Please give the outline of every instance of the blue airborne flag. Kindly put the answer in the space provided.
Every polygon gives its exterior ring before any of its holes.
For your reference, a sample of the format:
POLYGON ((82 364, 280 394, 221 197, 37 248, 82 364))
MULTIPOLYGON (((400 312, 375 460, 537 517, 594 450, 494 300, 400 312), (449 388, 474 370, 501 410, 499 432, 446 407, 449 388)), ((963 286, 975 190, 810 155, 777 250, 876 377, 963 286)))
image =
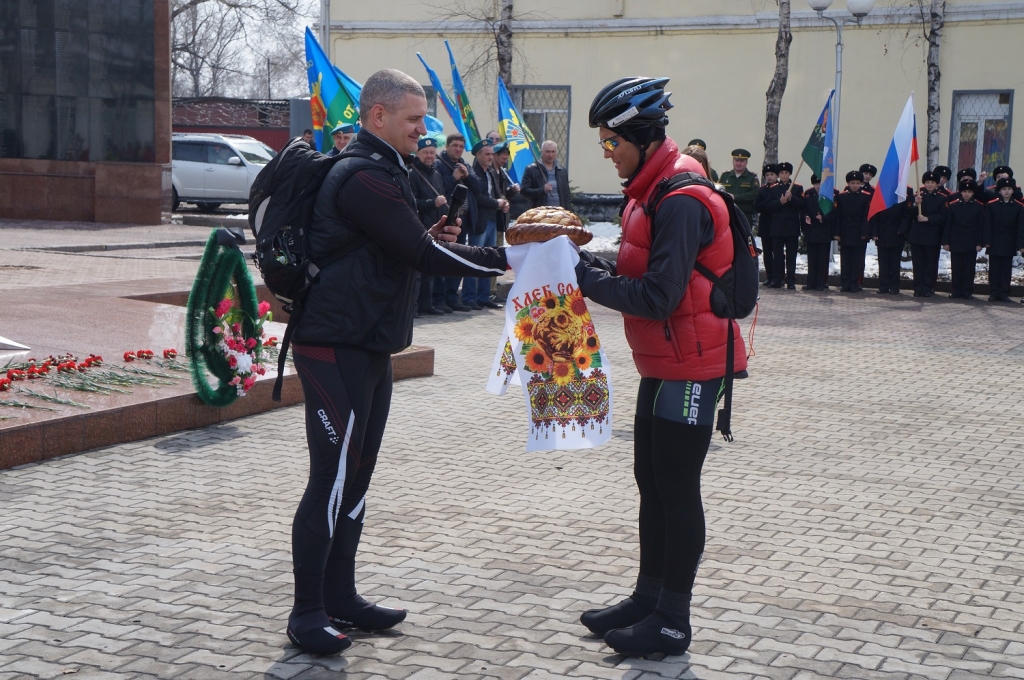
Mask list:
POLYGON ((466 130, 458 107, 444 88, 436 72, 426 63, 421 54, 417 52, 417 56, 425 68, 432 85, 443 106, 454 124, 457 131, 466 138, 466 130))
POLYGON ((456 102, 459 107, 460 114, 464 124, 465 134, 467 138, 466 148, 473 148, 481 139, 473 110, 449 45, 446 39, 445 44, 448 51, 451 66, 453 94, 456 102))
POLYGON ((819 196, 819 206, 824 214, 831 212, 834 204, 835 174, 834 143, 834 131, 832 111, 834 89, 830 94, 825 106, 801 155, 804 161, 821 179, 821 190, 819 196))
POLYGON ((498 89, 498 130, 503 140, 507 142, 510 153, 508 173, 514 182, 520 183, 528 165, 540 159, 540 150, 536 140, 522 119, 506 88, 502 79, 498 77, 497 81, 498 89))

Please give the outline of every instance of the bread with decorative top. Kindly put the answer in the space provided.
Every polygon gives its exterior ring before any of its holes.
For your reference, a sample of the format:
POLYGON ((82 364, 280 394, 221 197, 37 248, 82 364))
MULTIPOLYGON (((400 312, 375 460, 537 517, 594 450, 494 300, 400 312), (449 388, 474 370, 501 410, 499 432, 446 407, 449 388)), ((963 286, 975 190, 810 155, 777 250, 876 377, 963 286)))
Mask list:
POLYGON ((517 245, 530 242, 544 242, 561 235, 568 236, 577 246, 587 245, 593 238, 592 232, 585 228, 580 218, 571 212, 560 207, 544 206, 525 211, 517 218, 516 223, 507 229, 504 240, 510 245, 517 245))

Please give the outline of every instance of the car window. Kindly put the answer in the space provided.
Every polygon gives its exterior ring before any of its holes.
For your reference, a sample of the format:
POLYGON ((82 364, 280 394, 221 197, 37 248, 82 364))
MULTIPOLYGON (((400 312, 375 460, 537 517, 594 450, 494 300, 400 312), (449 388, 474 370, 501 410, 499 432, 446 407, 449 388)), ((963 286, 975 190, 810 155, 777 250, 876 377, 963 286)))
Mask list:
POLYGON ((230 147, 220 144, 207 144, 208 154, 208 162, 214 164, 220 164, 227 165, 229 158, 237 155, 230 147))
POLYGON ((204 143, 195 142, 172 141, 172 160, 199 162, 203 163, 207 162, 207 154, 204 143))
POLYGON ((259 142, 235 142, 234 147, 242 156, 248 162, 254 164, 267 164, 274 158, 275 152, 269 147, 259 142))

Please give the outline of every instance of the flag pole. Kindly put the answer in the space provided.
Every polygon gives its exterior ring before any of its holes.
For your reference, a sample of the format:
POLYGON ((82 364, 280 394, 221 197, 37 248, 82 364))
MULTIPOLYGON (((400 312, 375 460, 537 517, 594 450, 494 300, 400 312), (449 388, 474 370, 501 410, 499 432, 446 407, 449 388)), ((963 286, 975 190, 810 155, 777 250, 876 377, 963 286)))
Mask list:
MULTIPOLYGON (((921 184, 920 180, 919 161, 919 154, 917 159, 914 164, 915 166, 916 181, 920 191, 921 184)), ((918 210, 919 216, 923 215, 923 203, 918 203, 918 210)))
POLYGON ((805 163, 804 159, 802 157, 796 171, 791 177, 790 187, 787 190, 787 194, 791 195, 792 191, 792 188, 795 183, 795 181, 803 167, 805 163))

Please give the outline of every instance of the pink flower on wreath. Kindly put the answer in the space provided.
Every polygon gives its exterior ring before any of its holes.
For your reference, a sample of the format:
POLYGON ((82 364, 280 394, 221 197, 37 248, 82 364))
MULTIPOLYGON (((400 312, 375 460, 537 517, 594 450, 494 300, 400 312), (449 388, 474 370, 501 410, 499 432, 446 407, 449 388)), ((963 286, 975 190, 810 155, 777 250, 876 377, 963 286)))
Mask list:
POLYGON ((224 298, 218 305, 215 310, 216 317, 221 318, 225 316, 231 309, 233 305, 232 300, 228 298, 224 298))
POLYGON ((216 326, 212 328, 212 333, 215 334, 222 334, 222 329, 218 326, 216 326))
POLYGON ((271 307, 270 303, 266 301, 261 301, 258 306, 258 313, 260 317, 264 316, 270 311, 271 307))
POLYGON ((255 377, 250 376, 244 380, 242 384, 244 389, 247 391, 252 388, 256 381, 255 377))
POLYGON ((246 342, 246 349, 251 350, 255 348, 257 344, 257 340, 254 338, 249 338, 246 342))
POLYGON ((239 323, 235 323, 231 325, 231 329, 234 334, 237 335, 241 334, 241 327, 239 323))
POLYGON ((237 366, 238 362, 237 358, 234 356, 229 356, 228 361, 229 367, 233 369, 237 366))
POLYGON ((229 385, 233 386, 237 386, 241 383, 241 379, 239 376, 235 376, 229 383, 229 385))

